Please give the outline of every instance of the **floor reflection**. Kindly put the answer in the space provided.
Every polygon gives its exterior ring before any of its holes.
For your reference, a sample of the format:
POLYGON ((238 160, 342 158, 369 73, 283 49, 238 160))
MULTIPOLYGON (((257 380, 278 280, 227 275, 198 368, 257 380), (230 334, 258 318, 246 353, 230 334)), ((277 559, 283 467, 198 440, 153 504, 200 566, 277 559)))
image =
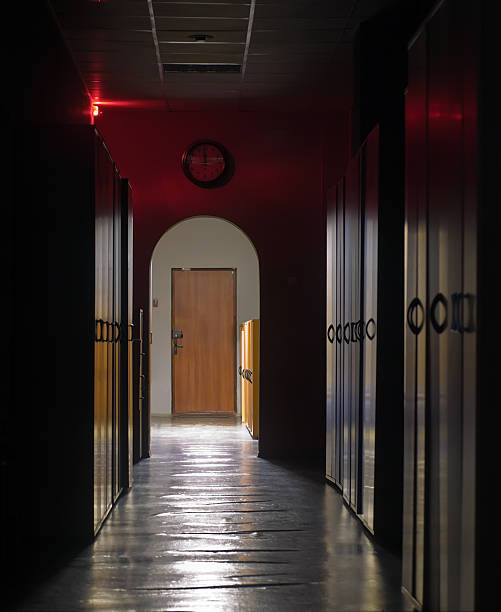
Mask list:
POLYGON ((374 546, 361 527, 345 507, 339 494, 312 474, 257 458, 257 445, 236 419, 182 419, 157 419, 152 426, 152 457, 135 466, 133 490, 122 498, 95 542, 19 608, 28 611, 114 610, 241 611, 320 611, 407 610, 400 591, 400 562, 388 553, 374 546))

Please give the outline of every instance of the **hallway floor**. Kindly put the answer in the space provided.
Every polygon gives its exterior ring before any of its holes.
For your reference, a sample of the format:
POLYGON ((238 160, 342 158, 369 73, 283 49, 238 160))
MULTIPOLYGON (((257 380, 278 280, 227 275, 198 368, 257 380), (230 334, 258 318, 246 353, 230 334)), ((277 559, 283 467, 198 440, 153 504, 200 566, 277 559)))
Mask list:
POLYGON ((313 473, 257 458, 257 443, 251 439, 244 427, 232 419, 219 418, 198 420, 189 417, 156 419, 152 425, 152 457, 134 466, 134 489, 120 500, 95 542, 17 608, 24 611, 121 610, 247 612, 268 611, 336 611, 345 612, 411 610, 400 591, 400 563, 398 559, 374 545, 344 505, 340 495, 313 473))

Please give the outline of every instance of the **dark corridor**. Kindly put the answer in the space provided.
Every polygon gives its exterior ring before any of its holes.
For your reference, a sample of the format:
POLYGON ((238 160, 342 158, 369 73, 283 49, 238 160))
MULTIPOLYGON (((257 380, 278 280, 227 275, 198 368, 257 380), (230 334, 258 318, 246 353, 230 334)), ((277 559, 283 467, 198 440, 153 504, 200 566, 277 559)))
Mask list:
MULTIPOLYGON (((263 509, 239 488, 240 501, 253 516, 252 534, 239 534, 233 551, 247 564, 224 574, 225 588, 236 580, 231 609, 270 605, 276 609, 342 609, 491 610, 496 599, 497 569, 489 553, 499 548, 492 497, 497 440, 497 299, 493 298, 493 279, 497 278, 498 125, 494 88, 498 71, 494 42, 500 20, 498 4, 487 0, 210 0, 35 0, 22 9, 12 3, 3 7, 4 24, 16 26, 17 49, 4 37, 6 162, 2 167, 5 204, 0 245, 4 269, 1 305, 6 359, 1 419, 2 559, 10 604, 24 600, 36 610, 37 587, 51 599, 50 610, 65 609, 64 581, 79 571, 86 573, 71 605, 101 609, 159 606, 166 585, 178 610, 186 586, 195 607, 208 584, 216 606, 220 583, 189 569, 195 561, 179 544, 200 522, 181 534, 178 525, 205 501, 212 476, 204 471, 198 497, 150 499, 153 477, 166 496, 195 474, 205 442, 186 442, 195 454, 186 456, 183 427, 157 427, 150 407, 152 326, 151 257, 160 236, 184 219, 207 216, 222 218, 240 228, 254 245, 259 262, 259 391, 252 400, 259 409, 259 440, 253 441, 237 427, 214 428, 225 434, 221 454, 232 468, 214 476, 230 479, 229 487, 251 486, 263 509), (153 514, 169 513, 144 524, 148 532, 165 533, 143 553, 153 560, 157 546, 172 561, 167 584, 142 574, 135 513, 144 500, 153 514), (106 558, 117 570, 114 596, 99 583, 106 558)), ((210 498, 210 526, 229 544, 229 534, 218 499, 210 498)), ((203 564, 225 552, 200 552, 203 564)), ((227 514, 247 521, 232 505, 227 514)))

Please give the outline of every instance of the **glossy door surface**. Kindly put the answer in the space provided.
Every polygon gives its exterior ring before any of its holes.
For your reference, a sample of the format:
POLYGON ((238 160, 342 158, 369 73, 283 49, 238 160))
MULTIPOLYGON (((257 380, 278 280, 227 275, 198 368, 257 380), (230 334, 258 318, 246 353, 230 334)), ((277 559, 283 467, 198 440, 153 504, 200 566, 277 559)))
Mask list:
POLYGON ((95 207, 96 211, 95 234, 96 276, 95 280, 96 302, 96 318, 98 322, 98 334, 99 342, 96 342, 95 361, 94 449, 94 527, 96 532, 112 506, 113 498, 113 386, 114 382, 113 373, 113 266, 114 254, 113 250, 114 170, 113 163, 100 137, 96 134, 94 146, 95 207))
POLYGON ((337 187, 336 210, 336 256, 335 263, 336 273, 335 296, 335 355, 334 359, 335 371, 335 392, 334 405, 336 434, 335 439, 335 454, 336 460, 335 481, 342 490, 345 482, 344 449, 344 348, 343 329, 345 317, 344 298, 344 232, 345 210, 345 181, 344 176, 338 183, 337 187))
POLYGON ((363 184, 364 188, 363 205, 363 239, 362 296, 363 306, 360 331, 360 339, 362 355, 362 400, 361 404, 362 420, 362 466, 361 481, 362 497, 359 504, 361 517, 368 528, 372 531, 374 527, 374 498, 376 415, 377 346, 378 340, 377 329, 378 307, 378 228, 379 198, 379 131, 377 127, 369 136, 363 148, 363 184))
POLYGON ((357 323, 360 319, 361 296, 360 291, 360 157, 358 153, 349 164, 346 175, 345 214, 344 249, 344 322, 343 326, 344 354, 344 410, 344 483, 343 492, 348 503, 357 511, 359 480, 358 470, 359 466, 360 364, 360 346, 357 336, 357 323))
POLYGON ((462 335, 455 321, 458 297, 463 294, 462 279, 463 246, 462 242, 463 206, 462 163, 462 65, 449 50, 455 48, 452 5, 448 2, 438 10, 428 27, 429 64, 428 69, 429 122, 428 127, 429 166, 428 185, 429 202, 428 271, 430 326, 429 330, 430 348, 429 412, 430 416, 430 460, 433 476, 431 480, 430 561, 434 575, 440 577, 440 588, 433 588, 430 593, 432 605, 442 610, 459 609, 459 596, 461 545, 460 529, 461 519, 461 469, 462 441, 462 335), (439 568, 434 565, 434 560, 439 560, 439 568))
POLYGON ((121 298, 120 323, 120 396, 119 401, 120 423, 120 456, 119 477, 120 487, 127 491, 132 485, 133 441, 133 424, 132 420, 133 400, 133 331, 132 318, 133 240, 132 193, 128 179, 121 179, 120 186, 120 206, 121 210, 120 219, 120 253, 121 265, 120 274, 121 278, 120 293, 121 298))
POLYGON ((425 311, 426 299, 426 251, 427 213, 426 190, 426 139, 427 117, 426 80, 426 32, 422 31, 409 50, 409 82, 406 97, 406 199, 405 226, 405 299, 404 372, 404 469, 403 530, 403 586, 419 603, 423 601, 424 532, 425 508, 425 459, 426 337, 427 332, 425 311))
POLYGON ((329 191, 327 198, 327 205, 326 250, 327 255, 326 268, 326 335, 325 343, 326 349, 326 464, 325 468, 327 477, 332 480, 335 470, 334 463, 335 441, 335 377, 334 372, 335 362, 334 358, 335 342, 335 314, 333 294, 336 286, 335 277, 333 277, 335 266, 335 242, 334 237, 336 230, 336 186, 329 191))

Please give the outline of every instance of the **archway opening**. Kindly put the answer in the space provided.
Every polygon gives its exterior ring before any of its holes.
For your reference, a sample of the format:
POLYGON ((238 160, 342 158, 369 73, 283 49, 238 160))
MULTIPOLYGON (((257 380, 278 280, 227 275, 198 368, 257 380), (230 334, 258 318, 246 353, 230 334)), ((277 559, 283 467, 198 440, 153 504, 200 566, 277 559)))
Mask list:
MULTIPOLYGON (((221 218, 209 216, 198 216, 186 219, 171 227, 160 239, 154 249, 151 261, 151 327, 152 335, 150 392, 152 417, 167 417, 182 412, 179 379, 175 379, 180 361, 175 361, 181 354, 185 357, 183 342, 194 343, 194 338, 175 338, 182 330, 173 328, 173 319, 176 315, 176 302, 179 306, 179 289, 173 291, 176 276, 188 271, 230 271, 234 279, 234 319, 233 350, 234 360, 225 360, 225 369, 231 368, 232 387, 235 391, 231 409, 234 415, 240 415, 242 406, 242 375, 240 327, 244 322, 259 319, 260 306, 259 267, 257 252, 251 241, 242 230, 230 222, 221 218)), ((201 387, 194 379, 186 384, 201 387)), ((212 358, 205 363, 212 365, 212 358)), ((211 279, 208 286, 215 285, 211 279)))

